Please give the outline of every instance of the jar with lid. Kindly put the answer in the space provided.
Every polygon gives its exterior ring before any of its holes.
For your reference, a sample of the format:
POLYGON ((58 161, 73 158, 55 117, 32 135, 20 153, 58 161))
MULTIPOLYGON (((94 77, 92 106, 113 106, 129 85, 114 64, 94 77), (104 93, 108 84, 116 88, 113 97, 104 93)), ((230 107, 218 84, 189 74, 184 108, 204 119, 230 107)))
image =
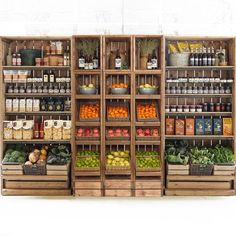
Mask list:
POLYGON ((192 86, 188 86, 187 91, 188 94, 192 94, 193 93, 192 86))
POLYGON ((19 89, 17 85, 15 85, 14 88, 13 92, 15 93, 19 93, 19 89))
POLYGON ((31 85, 27 85, 26 92, 27 93, 32 93, 32 89, 31 85))
POLYGON ((204 86, 203 88, 203 92, 204 94, 208 94, 209 92, 208 86, 204 86))
POLYGON ((66 93, 69 93, 67 94, 71 93, 71 87, 69 83, 67 83, 66 88, 66 93))
POLYGON ((195 105, 190 105, 190 112, 195 112, 196 110, 195 105))
POLYGON ((63 111, 63 103, 61 99, 58 99, 55 103, 55 110, 58 111, 63 111))
POLYGON ((227 94, 230 94, 231 92, 231 87, 229 86, 227 86, 225 90, 226 95, 227 94))
POLYGON ((187 92, 187 87, 185 86, 183 86, 181 92, 182 94, 186 94, 187 92))
POLYGON ((55 104, 53 100, 51 99, 49 100, 48 101, 47 110, 50 111, 55 111, 55 104))
MULTIPOLYGON (((170 112, 170 106, 169 105, 165 105, 165 112, 170 112)), ((66 104, 67 100, 66 102, 65 100, 65 106, 66 104)))
POLYGON ((21 85, 19 91, 19 92, 23 94, 24 92, 25 94, 25 89, 24 85, 21 85))
POLYGON ((165 90, 166 92, 166 94, 170 94, 170 90, 169 86, 165 88, 167 89, 165 90))
POLYGON ((53 86, 54 85, 50 84, 48 90, 49 93, 53 93, 54 91, 53 86))
POLYGON ((43 89, 41 85, 39 85, 37 91, 37 93, 43 93, 43 89))
POLYGON ((32 89, 32 93, 37 93, 37 88, 35 84, 33 84, 32 89))
POLYGON ((176 94, 176 89, 173 85, 173 87, 170 87, 170 93, 172 94, 176 94))
POLYGON ((55 85, 54 88, 54 94, 58 94, 59 93, 59 89, 58 85, 55 85))
MULTIPOLYGON (((71 109, 71 101, 69 100, 65 100, 64 103, 64 110, 66 111, 70 111, 71 109)), ((170 111, 169 109, 168 113, 170 111)), ((167 106, 169 107, 168 104, 167 106)), ((167 112, 167 111, 166 110, 166 112, 167 112)))
POLYGON ((202 110, 203 112, 207 112, 208 110, 208 104, 207 103, 203 103, 202 110))
POLYGON ((204 87, 200 86, 196 89, 198 89, 198 94, 203 94, 203 88, 204 87))
POLYGON ((47 111, 47 103, 45 99, 41 99, 40 104, 40 110, 43 111, 47 111))
POLYGON ((9 93, 13 93, 14 89, 13 91, 13 85, 9 85, 8 88, 7 92, 9 93))
POLYGON ((209 88, 209 94, 213 94, 214 92, 214 88, 215 87, 211 86, 209 88))
POLYGON ((59 92, 62 94, 63 94, 67 91, 65 91, 65 86, 61 85, 60 88, 59 92))
POLYGON ((176 87, 176 94, 181 94, 181 87, 176 87))
POLYGON ((227 103, 225 107, 225 111, 227 112, 231 112, 232 110, 231 103, 227 103))
POLYGON ((61 82, 61 78, 60 77, 56 77, 55 81, 57 82, 55 83, 60 83, 61 82))
POLYGON ((225 111, 225 107, 226 108, 224 103, 221 103, 220 106, 220 111, 223 112, 225 111))
POLYGON ((43 93, 48 93, 48 89, 46 85, 44 85, 43 88, 43 93))
POLYGON ((185 112, 189 112, 189 105, 184 105, 184 109, 183 107, 184 111, 185 112))
POLYGON ((171 105, 170 108, 170 112, 176 112, 176 105, 171 105))
POLYGON ((209 112, 214 112, 214 103, 210 102, 212 103, 209 103, 209 112))
POLYGON ((71 78, 70 77, 66 77, 65 80, 66 83, 70 83, 71 82, 71 78))
POLYGON ((181 105, 177 105, 177 112, 183 112, 183 106, 181 105))
POLYGON ((215 112, 220 112, 221 110, 221 104, 220 103, 216 103, 215 106, 215 112))
POLYGON ((214 92, 215 94, 219 94, 220 92, 219 87, 217 86, 214 87, 214 92))
POLYGON ((196 88, 194 85, 193 90, 193 94, 197 94, 198 92, 197 86, 196 88))
POLYGON ((219 90, 219 91, 220 94, 224 94, 225 92, 225 90, 223 86, 221 86, 219 90))
POLYGON ((198 112, 202 112, 202 105, 200 103, 198 106, 197 104, 196 111, 198 112))

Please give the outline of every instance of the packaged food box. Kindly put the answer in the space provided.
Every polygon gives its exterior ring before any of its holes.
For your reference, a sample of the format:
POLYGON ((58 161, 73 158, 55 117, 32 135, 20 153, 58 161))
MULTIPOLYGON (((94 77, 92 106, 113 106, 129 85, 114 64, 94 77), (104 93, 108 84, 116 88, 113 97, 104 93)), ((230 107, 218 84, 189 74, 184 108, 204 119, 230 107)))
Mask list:
POLYGON ((210 118, 205 118, 204 121, 204 134, 207 135, 212 135, 212 119, 210 118))
POLYGON ((5 102, 5 106, 6 112, 12 112, 12 108, 13 110, 12 106, 13 104, 12 103, 12 99, 6 99, 5 102))
POLYGON ((33 139, 33 134, 34 120, 27 120, 23 121, 23 139, 25 140, 29 140, 33 139))
POLYGON ((213 134, 216 135, 222 135, 222 119, 220 118, 214 118, 213 123, 213 134))
POLYGON ((185 129, 185 120, 183 119, 176 119, 175 122, 175 134, 178 135, 184 135, 185 129))
POLYGON ((13 139, 13 122, 11 121, 3 121, 3 130, 4 134, 3 132, 3 137, 5 140, 9 140, 13 139))
POLYGON ((233 135, 233 129, 232 122, 232 118, 223 118, 223 135, 227 136, 229 135, 233 135))
POLYGON ((15 120, 17 121, 13 121, 13 139, 20 140, 22 140, 23 136, 22 130, 23 126, 23 121, 21 120, 15 120))
POLYGON ((18 83, 18 80, 19 76, 18 75, 18 71, 17 70, 13 70, 12 73, 12 82, 14 83, 18 83))
POLYGON ((14 112, 18 112, 19 110, 19 100, 20 99, 16 98, 12 100, 12 111, 14 112))
POLYGON ((185 134, 188 135, 194 135, 194 126, 195 128, 194 123, 195 123, 194 118, 186 118, 185 120, 186 124, 185 125, 185 134))
POLYGON ((33 99, 31 98, 27 98, 26 101, 26 111, 28 112, 32 112, 33 110, 33 99))
POLYGON ((63 140, 69 140, 71 137, 71 121, 69 120, 64 120, 63 123, 63 130, 62 137, 63 135, 63 140))
POLYGON ((175 122, 174 118, 166 118, 166 135, 174 135, 174 130, 175 132, 174 127, 175 122))
POLYGON ((11 83, 12 81, 12 70, 3 70, 4 82, 7 83, 11 83))
POLYGON ((53 129, 54 121, 55 120, 45 120, 44 123, 44 139, 47 140, 52 140, 53 129))
POLYGON ((63 121, 64 120, 54 120, 53 127, 53 139, 56 140, 61 140, 62 138, 63 121))
POLYGON ((24 99, 20 99, 19 102, 19 111, 21 112, 25 112, 26 110, 26 100, 24 99))
POLYGON ((202 118, 196 118, 195 121, 195 134, 198 135, 204 135, 204 119, 202 118))

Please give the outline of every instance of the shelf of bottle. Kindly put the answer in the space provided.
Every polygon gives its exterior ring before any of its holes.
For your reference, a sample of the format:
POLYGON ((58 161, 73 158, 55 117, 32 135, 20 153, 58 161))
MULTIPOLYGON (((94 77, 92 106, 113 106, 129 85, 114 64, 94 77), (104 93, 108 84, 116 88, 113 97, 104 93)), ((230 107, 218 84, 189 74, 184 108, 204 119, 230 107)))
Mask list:
POLYGON ((32 139, 30 140, 3 140, 4 143, 33 143, 31 144, 38 143, 49 143, 47 144, 56 143, 70 143, 70 140, 52 140, 36 139, 32 139))
POLYGON ((164 94, 167 96, 165 97, 232 97, 232 94, 167 94, 168 93, 164 94))
POLYGON ((93 126, 97 126, 95 127, 100 126, 100 122, 99 121, 93 122, 85 122, 77 121, 76 124, 77 127, 82 126, 91 126, 89 127, 93 126))
POLYGON ((49 97, 47 98, 54 97, 70 97, 71 95, 70 93, 66 93, 62 94, 58 93, 58 94, 40 93, 7 93, 6 92, 5 97, 49 97))
POLYGON ((154 122, 146 121, 147 122, 141 121, 142 122, 138 121, 140 122, 135 122, 135 126, 145 126, 143 127, 147 126, 154 127, 159 127, 161 124, 161 122, 159 121, 154 122))
POLYGON ((165 112, 166 116, 232 116, 232 112, 165 112))
POLYGON ((101 96, 98 94, 93 94, 89 95, 88 93, 88 95, 82 94, 78 94, 77 96, 76 94, 76 99, 89 99, 87 100, 92 99, 100 99, 101 96))
POLYGON ((84 75, 89 75, 89 74, 93 75, 97 75, 101 74, 101 71, 103 70, 99 69, 86 70, 82 69, 76 69, 75 71, 74 69, 74 74, 77 75, 81 75, 79 74, 84 75))
POLYGON ((65 115, 69 116, 71 115, 71 111, 46 111, 30 112, 22 112, 18 111, 20 112, 6 112, 6 115, 13 115, 17 116, 24 115, 34 115, 47 116, 51 116, 56 115, 54 116, 65 115))
POLYGON ((131 70, 128 70, 124 69, 126 70, 118 69, 106 69, 105 72, 105 74, 112 75, 121 75, 130 74, 131 72, 131 70))
POLYGON ((234 66, 166 66, 166 69, 169 70, 176 70, 180 69, 187 70, 233 70, 234 68, 234 66))
POLYGON ((70 70, 72 68, 69 66, 3 66, 2 68, 6 70, 25 70, 23 69, 30 70, 54 70, 56 69, 61 70, 59 69, 63 70, 62 69, 66 70, 70 70))
POLYGON ((157 94, 147 95, 138 94, 134 97, 137 99, 161 99, 161 95, 157 94))
POLYGON ((230 136, 218 135, 165 135, 165 138, 168 139, 175 139, 173 140, 180 139, 195 139, 212 140, 219 140, 217 139, 224 140, 222 139, 226 140, 230 140, 234 139, 234 136, 230 136))
POLYGON ((145 74, 150 75, 161 75, 162 74, 162 70, 160 69, 146 70, 142 70, 136 69, 135 72, 135 74, 140 75, 147 75, 145 74))
POLYGON ((122 94, 118 95, 108 94, 106 95, 106 99, 131 99, 131 95, 129 94, 122 94))

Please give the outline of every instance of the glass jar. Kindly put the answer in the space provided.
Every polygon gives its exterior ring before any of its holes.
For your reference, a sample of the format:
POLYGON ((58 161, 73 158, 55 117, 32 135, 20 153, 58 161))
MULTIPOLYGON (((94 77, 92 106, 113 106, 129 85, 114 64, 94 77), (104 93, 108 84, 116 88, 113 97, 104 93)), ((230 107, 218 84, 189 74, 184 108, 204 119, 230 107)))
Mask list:
POLYGON ((62 100, 58 99, 55 103, 55 111, 63 111, 63 104, 62 100))
POLYGON ((25 89, 24 85, 21 85, 19 91, 19 92, 23 94, 24 92, 25 94, 25 89))
POLYGON ((66 83, 70 83, 71 82, 71 78, 70 77, 66 77, 65 80, 66 83))
POLYGON ((214 103, 210 102, 212 103, 209 103, 209 112, 214 112, 214 103))
POLYGON ((223 112, 225 111, 225 105, 226 104, 222 103, 220 105, 220 111, 223 112))
POLYGON ((37 89, 36 85, 33 84, 32 89, 32 93, 37 93, 37 89))
POLYGON ((46 85, 44 85, 43 88, 43 93, 48 93, 48 89, 46 85))
POLYGON ((61 85, 59 92, 59 93, 64 94, 66 92, 65 87, 66 86, 61 85))
POLYGON ((208 104, 207 103, 203 103, 202 111, 205 112, 209 111, 208 110, 208 104))
POLYGON ((71 92, 71 87, 69 83, 67 83, 66 88, 66 93, 70 94, 71 92))
POLYGON ((198 92, 198 91, 197 87, 193 87, 193 91, 192 92, 193 94, 197 94, 198 92))
POLYGON ((225 107, 225 111, 227 112, 231 112, 232 110, 231 103, 227 103, 225 107))
POLYGON ((189 105, 184 105, 184 112, 189 112, 189 105))
POLYGON ((183 112, 183 106, 181 105, 177 105, 177 112, 183 112))
POLYGON ((170 108, 170 112, 176 112, 176 107, 177 109, 176 105, 171 105, 170 108))
POLYGON ((19 93, 19 89, 17 85, 15 85, 14 88, 13 92, 15 93, 19 93))
POLYGON ((170 87, 170 93, 172 94, 176 94, 176 88, 174 87, 170 87))
POLYGON ((226 95, 227 94, 231 94, 231 87, 229 86, 227 86, 225 90, 226 95))
POLYGON ((14 86, 10 85, 9 84, 7 92, 9 93, 13 93, 14 89, 13 91, 13 87, 14 86))
POLYGON ((165 90, 166 92, 166 94, 170 94, 170 90, 169 86, 165 88, 167 89, 165 90))
POLYGON ((203 88, 203 92, 204 94, 208 94, 209 92, 208 86, 204 86, 203 88))
POLYGON ((47 103, 45 99, 42 99, 40 102, 40 110, 43 111, 47 111, 47 103))
POLYGON ((26 92, 27 93, 32 93, 32 90, 31 85, 27 85, 26 92))
POLYGON ((219 94, 220 92, 219 87, 217 86, 214 87, 214 92, 215 94, 219 94))
POLYGON ((188 86, 187 91, 188 94, 192 94, 193 93, 192 86, 188 86))
MULTIPOLYGON (((71 101, 70 100, 66 100, 65 102, 64 100, 64 110, 66 111, 70 111, 71 109, 71 101)), ((168 107, 169 108, 169 105, 167 105, 168 107)), ((168 111, 169 113, 170 110, 168 111)), ((167 111, 166 111, 166 112, 167 112, 167 111)))
POLYGON ((220 103, 216 103, 215 106, 215 112, 220 112, 221 111, 221 107, 220 103))
POLYGON ((208 90, 209 94, 213 94, 214 92, 214 88, 215 87, 211 86, 209 88, 209 92, 208 90))
POLYGON ((48 89, 48 93, 50 93, 50 94, 54 92, 53 86, 54 85, 50 84, 48 89))
POLYGON ((190 105, 190 112, 195 112, 196 110, 195 105, 190 105))
POLYGON ((221 88, 220 86, 219 92, 220 94, 224 94, 225 92, 225 90, 223 86, 221 88))
POLYGON ((53 100, 51 98, 48 102, 47 109, 49 111, 55 111, 55 105, 53 100))
POLYGON ((176 90, 176 94, 181 94, 181 87, 177 87, 176 90))
MULTIPOLYGON (((169 105, 165 105, 165 112, 170 112, 170 106, 169 105)), ((66 104, 66 101, 65 102, 66 104)))
POLYGON ((37 93, 43 93, 43 89, 42 86, 38 86, 37 93))
POLYGON ((203 94, 203 89, 200 85, 198 88, 198 94, 203 94))
POLYGON ((202 112, 202 105, 200 104, 201 105, 197 105, 196 110, 198 112, 202 112))
POLYGON ((54 93, 57 94, 59 93, 59 89, 58 85, 55 85, 54 88, 54 93))
POLYGON ((187 92, 187 87, 185 86, 183 87, 182 88, 181 93, 184 94, 188 93, 187 92))

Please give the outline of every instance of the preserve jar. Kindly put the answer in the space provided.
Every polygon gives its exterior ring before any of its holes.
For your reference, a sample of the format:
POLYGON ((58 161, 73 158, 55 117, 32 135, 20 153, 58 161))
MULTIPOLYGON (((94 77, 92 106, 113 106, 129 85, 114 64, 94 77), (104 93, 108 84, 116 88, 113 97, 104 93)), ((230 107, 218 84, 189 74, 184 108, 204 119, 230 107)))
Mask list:
POLYGON ((212 103, 209 103, 209 112, 214 112, 214 103, 210 102, 212 103))
POLYGON ((195 112, 196 111, 195 106, 196 105, 190 105, 190 112, 195 112))
POLYGON ((202 112, 202 105, 197 105, 196 111, 198 112, 202 112))
MULTIPOLYGON (((70 100, 66 100, 64 103, 64 110, 66 111, 70 111, 71 109, 71 101, 70 100)), ((169 111, 168 110, 168 112, 169 112, 169 111)))
POLYGON ((199 86, 198 89, 198 94, 203 94, 203 90, 202 86, 199 86))
POLYGON ((33 85, 32 88, 32 93, 37 93, 37 89, 36 85, 33 85))
POLYGON ((166 94, 170 94, 170 88, 168 87, 166 87, 166 94))
POLYGON ((225 90, 226 95, 227 94, 230 94, 231 92, 231 87, 229 86, 227 86, 225 90))
POLYGON ((215 86, 214 91, 215 94, 219 94, 220 92, 219 87, 217 86, 215 86))
POLYGON ((39 93, 43 93, 43 91, 42 86, 38 86, 37 92, 39 93))
POLYGON ((174 87, 170 87, 170 93, 172 94, 176 94, 176 88, 174 87))
POLYGON ((220 107, 220 111, 223 112, 225 111, 225 104, 223 103, 221 103, 220 107))
POLYGON ((48 89, 46 85, 44 85, 43 88, 43 93, 48 93, 48 89))
POLYGON ((32 93, 32 90, 31 85, 27 85, 26 92, 27 93, 32 93))
POLYGON ((9 84, 7 92, 9 93, 13 93, 13 87, 14 86, 10 85, 9 84))
POLYGON ((189 105, 184 105, 184 112, 189 112, 189 105))
POLYGON ((224 94, 225 92, 225 90, 223 86, 221 88, 220 86, 219 92, 220 94, 224 94))
POLYGON ((59 93, 63 94, 67 91, 65 91, 65 86, 61 85, 59 92, 59 93))
POLYGON ((59 93, 59 89, 58 85, 55 85, 54 88, 54 93, 57 94, 59 93))
MULTIPOLYGON (((165 112, 170 112, 170 108, 169 105, 165 105, 165 112)), ((65 103, 67 102, 66 100, 65 103)))
POLYGON ((177 87, 176 90, 176 94, 181 94, 181 87, 177 87))
POLYGON ((183 87, 182 88, 181 93, 184 94, 188 93, 187 92, 187 87, 185 86, 183 87))
POLYGON ((176 105, 171 105, 170 110, 172 112, 176 112, 176 105))
POLYGON ((195 94, 199 93, 198 92, 198 91, 197 87, 193 87, 192 93, 195 94))
POLYGON ((47 109, 47 103, 45 99, 42 99, 40 102, 40 110, 42 111, 46 111, 47 109))
POLYGON ((192 94, 193 93, 192 86, 188 86, 187 91, 188 94, 192 94))
POLYGON ((227 112, 231 112, 232 107, 231 109, 231 103, 227 103, 225 107, 225 111, 227 112))
POLYGON ((48 102, 47 109, 49 111, 54 111, 55 109, 55 105, 53 100, 49 100, 48 102))
POLYGON ((183 106, 182 105, 178 105, 177 108, 177 112, 183 112, 183 106))
POLYGON ((13 92, 15 93, 19 93, 19 89, 17 85, 15 85, 14 88, 13 92))
POLYGON ((209 92, 208 86, 204 86, 203 88, 203 92, 204 94, 208 94, 209 92))
POLYGON ((21 85, 19 91, 19 92, 23 94, 24 92, 25 94, 25 89, 24 85, 21 85))
POLYGON ((209 88, 209 94, 213 94, 214 92, 214 88, 215 87, 211 86, 209 88))
POLYGON ((61 100, 57 100, 55 103, 55 110, 58 111, 63 111, 63 102, 61 100))
POLYGON ((215 112, 220 112, 221 111, 221 107, 220 103, 216 103, 215 106, 215 112))

